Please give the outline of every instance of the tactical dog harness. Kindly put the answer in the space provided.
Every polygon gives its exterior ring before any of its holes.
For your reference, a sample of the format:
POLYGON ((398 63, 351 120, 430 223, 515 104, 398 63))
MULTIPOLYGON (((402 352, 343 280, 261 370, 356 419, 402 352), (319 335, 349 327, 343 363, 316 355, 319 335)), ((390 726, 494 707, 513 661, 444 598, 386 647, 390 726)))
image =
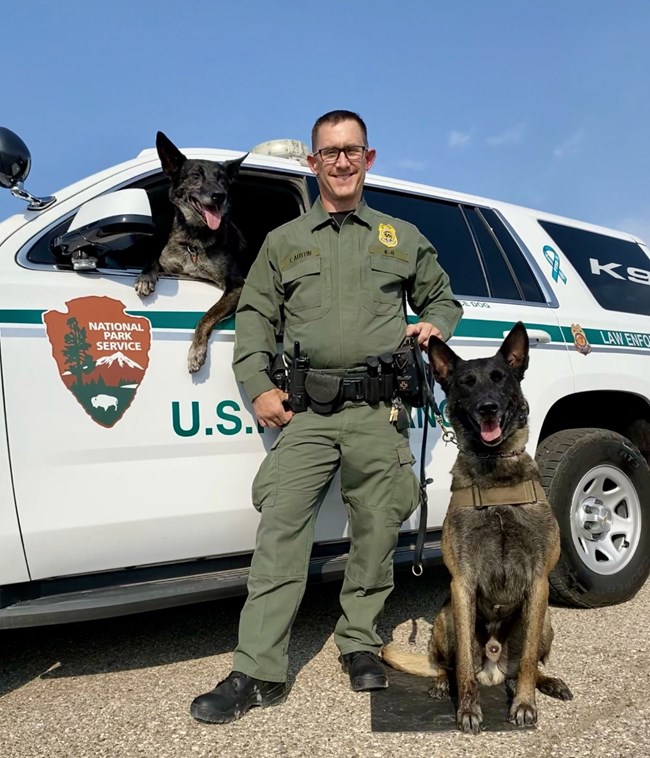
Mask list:
POLYGON ((488 488, 481 488, 476 485, 459 489, 452 492, 450 506, 465 506, 479 509, 491 506, 514 505, 522 505, 543 502, 547 502, 546 494, 540 483, 532 480, 527 480, 516 485, 488 488))

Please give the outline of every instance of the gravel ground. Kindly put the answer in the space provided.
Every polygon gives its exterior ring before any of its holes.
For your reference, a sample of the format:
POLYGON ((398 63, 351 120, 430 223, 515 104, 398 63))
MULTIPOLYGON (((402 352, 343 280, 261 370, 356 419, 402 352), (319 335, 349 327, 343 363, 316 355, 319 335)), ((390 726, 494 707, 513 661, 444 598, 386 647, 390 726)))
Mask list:
MULTIPOLYGON (((332 631, 338 615, 337 583, 310 587, 294 628, 291 653, 291 693, 282 707, 252 710, 243 720, 224 726, 198 724, 187 714, 190 701, 229 673, 242 599, 237 599, 105 621, 0 633, 0 754, 1 758, 174 757, 212 756, 265 758, 275 756, 398 758, 441 756, 567 757, 650 756, 650 658, 648 654, 648 623, 650 619, 650 582, 631 602, 599 610, 552 609, 556 637, 548 671, 564 678, 575 697, 567 704, 538 695, 539 725, 536 729, 484 733, 474 737, 455 732, 431 733, 425 720, 418 731, 373 731, 374 696, 352 692, 337 663, 332 631)), ((425 651, 432 617, 441 604, 449 581, 443 570, 429 568, 419 580, 402 571, 380 626, 384 639, 406 646, 415 620, 417 636, 415 649, 425 651)))

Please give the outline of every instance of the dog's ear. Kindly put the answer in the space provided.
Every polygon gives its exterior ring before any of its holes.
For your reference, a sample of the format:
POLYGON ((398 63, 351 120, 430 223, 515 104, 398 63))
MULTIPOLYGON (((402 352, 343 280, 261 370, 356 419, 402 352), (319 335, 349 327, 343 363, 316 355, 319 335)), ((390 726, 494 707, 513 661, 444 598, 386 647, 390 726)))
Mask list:
POLYGON ((224 162, 223 165, 230 180, 233 180, 237 178, 241 165, 248 155, 248 152, 240 158, 224 162))
POLYGON ((430 336, 428 343, 428 353, 431 367, 435 380, 444 388, 458 360, 458 356, 454 352, 444 341, 435 336, 430 336))
POLYGON ((529 341, 526 329, 522 322, 518 321, 513 327, 505 339, 498 352, 503 356, 519 380, 523 379, 524 374, 528 366, 529 360, 529 341))
POLYGON ((164 173, 172 177, 178 174, 182 166, 185 162, 186 158, 163 132, 158 131, 156 137, 156 147, 160 159, 164 173))

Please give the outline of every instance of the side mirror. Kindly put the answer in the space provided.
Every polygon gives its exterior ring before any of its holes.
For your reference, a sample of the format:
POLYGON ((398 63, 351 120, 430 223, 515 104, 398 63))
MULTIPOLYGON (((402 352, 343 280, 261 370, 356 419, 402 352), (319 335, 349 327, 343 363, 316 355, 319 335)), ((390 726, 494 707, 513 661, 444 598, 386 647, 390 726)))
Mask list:
POLYGON ((153 223, 148 195, 144 189, 122 189, 94 198, 80 206, 67 232, 55 238, 51 244, 51 248, 58 261, 69 263, 74 270, 83 271, 96 269, 100 258, 104 255, 123 250, 131 246, 143 237, 154 235, 155 228, 153 223))
POLYGON ((0 186, 10 189, 27 178, 31 168, 31 155, 26 145, 18 135, 6 128, 0 126, 0 186))
POLYGON ((52 196, 41 198, 35 197, 23 189, 23 183, 30 171, 31 165, 31 155, 23 140, 15 133, 4 127, 0 127, 0 186, 9 189, 14 196, 29 202, 28 210, 37 211, 42 210, 52 205, 57 199, 52 196))

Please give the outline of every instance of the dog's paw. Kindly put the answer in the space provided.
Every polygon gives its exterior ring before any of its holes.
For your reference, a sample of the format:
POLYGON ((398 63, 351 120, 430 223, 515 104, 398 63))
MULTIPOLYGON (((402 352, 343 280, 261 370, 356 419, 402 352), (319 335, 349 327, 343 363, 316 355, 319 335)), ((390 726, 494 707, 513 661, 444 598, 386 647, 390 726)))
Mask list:
POLYGON ((520 727, 527 726, 533 726, 537 724, 537 708, 534 702, 529 702, 515 698, 509 712, 508 721, 520 727))
POLYGON ((157 281, 157 277, 152 274, 140 274, 137 278, 134 286, 137 294, 141 297, 145 297, 153 293, 155 289, 157 281))
POLYGON ((542 680, 537 682, 537 689, 544 694, 550 697, 565 701, 572 700, 573 698, 573 694, 566 684, 560 678, 544 677, 542 680))
POLYGON ((207 352, 207 346, 205 345, 197 344, 193 342, 188 353, 188 369, 190 373, 196 373, 205 363, 207 352))
POLYGON ((467 734, 479 734, 483 727, 483 719, 482 710, 479 704, 475 703, 474 705, 459 708, 457 714, 457 725, 460 730, 467 734))
POLYGON ((441 675, 434 679, 432 686, 429 690, 428 693, 431 698, 438 700, 446 699, 449 695, 449 682, 446 674, 441 675))

